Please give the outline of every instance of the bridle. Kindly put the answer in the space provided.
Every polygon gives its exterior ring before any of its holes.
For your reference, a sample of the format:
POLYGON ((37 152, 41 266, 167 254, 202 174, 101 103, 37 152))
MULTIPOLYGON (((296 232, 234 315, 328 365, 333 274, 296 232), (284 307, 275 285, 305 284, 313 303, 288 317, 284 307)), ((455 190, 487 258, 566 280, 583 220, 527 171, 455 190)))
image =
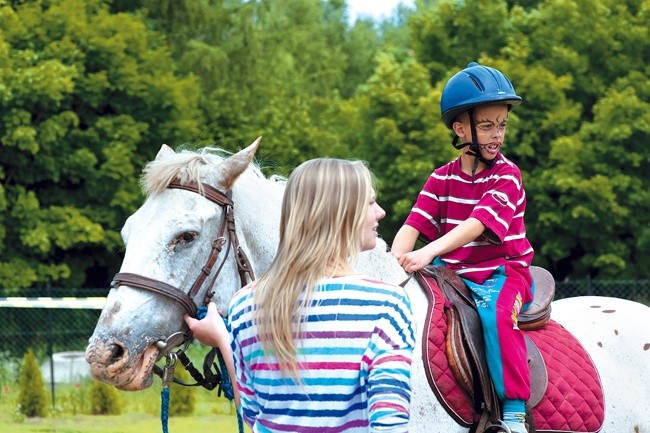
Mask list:
MULTIPOLYGON (((116 273, 111 284, 111 289, 123 285, 148 291, 167 297, 182 305, 186 313, 196 318, 199 308, 194 300, 211 274, 225 243, 227 243, 226 251, 208 287, 211 288, 224 265, 231 249, 233 249, 240 279, 241 287, 255 279, 249 260, 240 245, 236 233, 231 190, 224 193, 205 183, 190 182, 184 183, 174 179, 166 188, 179 189, 195 193, 203 196, 223 209, 222 221, 216 238, 212 241, 210 253, 198 276, 187 293, 177 287, 155 279, 134 273, 116 273)), ((163 340, 159 340, 154 344, 165 354, 166 364, 164 368, 154 365, 153 372, 160 376, 163 384, 161 414, 163 432, 167 431, 169 396, 169 384, 173 382, 188 386, 202 386, 209 390, 219 387, 219 396, 222 392, 232 401, 234 397, 232 386, 223 357, 218 348, 212 348, 204 360, 203 375, 193 366, 185 351, 192 338, 190 333, 176 332, 163 340), (174 378, 174 368, 179 360, 195 380, 196 384, 188 384, 174 378), (172 348, 185 343, 183 348, 171 353, 172 348), (213 362, 215 357, 218 357, 219 365, 213 362)), ((214 291, 207 289, 200 308, 204 309, 214 295, 214 291)), ((242 417, 238 415, 239 432, 244 433, 242 417)))
MULTIPOLYGON (((217 236, 212 242, 210 253, 199 274, 188 292, 182 290, 174 286, 152 278, 133 273, 117 273, 111 283, 111 288, 116 288, 123 285, 149 291, 166 297, 178 302, 191 317, 196 317, 197 305, 194 299, 202 288, 217 261, 225 243, 227 243, 226 252, 211 282, 215 282, 232 248, 234 252, 242 288, 250 281, 255 279, 250 263, 238 240, 236 232, 231 191, 224 193, 209 185, 204 183, 199 184, 195 182, 182 183, 175 179, 167 187, 171 189, 181 189, 199 194, 223 208, 223 216, 217 236)), ((205 295, 201 305, 207 305, 215 291, 208 290, 205 295)))

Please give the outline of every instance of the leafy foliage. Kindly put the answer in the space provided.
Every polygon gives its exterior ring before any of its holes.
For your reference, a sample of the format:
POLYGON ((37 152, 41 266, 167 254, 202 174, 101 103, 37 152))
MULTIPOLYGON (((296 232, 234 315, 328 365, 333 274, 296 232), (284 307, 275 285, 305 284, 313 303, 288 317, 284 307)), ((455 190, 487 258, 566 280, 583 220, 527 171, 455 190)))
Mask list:
POLYGON ((122 408, 122 403, 118 391, 114 387, 98 381, 92 381, 89 392, 90 396, 91 414, 96 415, 117 415, 121 414, 122 408))
MULTIPOLYGON (((196 389, 192 387, 171 383, 170 388, 169 414, 172 416, 182 416, 191 415, 194 411, 196 407, 197 401, 196 389)), ((192 379, 190 375, 181 364, 175 371, 175 377, 180 380, 186 383, 191 383, 192 379)))
POLYGON ((112 251, 120 247, 118 229, 141 199, 135 179, 143 163, 152 157, 162 141, 186 139, 199 134, 198 90, 195 78, 175 76, 175 66, 161 36, 149 31, 138 15, 110 14, 102 1, 61 0, 49 2, 26 2, 13 7, 0 7, 0 130, 3 187, 0 193, 3 229, 0 233, 0 285, 14 289, 52 282, 78 286, 95 283, 85 274, 90 268, 115 266, 115 258, 96 254, 101 249, 112 251))
POLYGON ((121 260, 119 228, 142 201, 136 177, 163 143, 196 147, 214 143, 233 152, 262 134, 264 139, 257 158, 265 171, 286 175, 300 162, 318 156, 366 159, 379 180, 379 200, 389 212, 381 231, 389 244, 431 170, 455 157, 450 134, 439 121, 440 91, 449 77, 472 60, 496 67, 508 75, 525 102, 511 111, 504 153, 521 167, 528 198, 527 230, 536 252, 535 263, 549 268, 557 279, 586 276, 648 278, 649 242, 647 154, 641 147, 648 141, 649 68, 648 3, 641 0, 580 0, 418 1, 416 10, 401 9, 395 18, 377 24, 367 20, 348 24, 345 1, 209 0, 26 0, 0 4, 0 286, 13 289, 54 284, 70 287, 106 285, 121 260))
POLYGON ((48 397, 45 387, 44 381, 37 363, 35 355, 32 349, 28 349, 24 356, 22 366, 18 400, 20 413, 28 417, 43 417, 47 415, 48 397))

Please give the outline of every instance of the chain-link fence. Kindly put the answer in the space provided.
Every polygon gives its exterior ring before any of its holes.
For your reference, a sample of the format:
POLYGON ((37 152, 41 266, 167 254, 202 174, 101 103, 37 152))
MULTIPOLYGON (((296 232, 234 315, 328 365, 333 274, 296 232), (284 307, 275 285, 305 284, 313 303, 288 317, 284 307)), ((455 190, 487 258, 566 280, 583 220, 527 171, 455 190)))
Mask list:
MULTIPOLYGON (((93 331, 100 314, 100 309, 44 308, 28 308, 29 300, 24 300, 25 304, 20 308, 8 306, 2 303, 8 296, 51 297, 94 297, 107 295, 106 289, 80 289, 76 290, 47 288, 40 290, 31 289, 27 292, 10 292, 0 289, 0 372, 0 380, 16 383, 19 379, 19 365, 27 349, 31 347, 40 363, 45 366, 44 371, 47 383, 51 377, 57 378, 69 372, 53 371, 57 368, 70 369, 73 362, 84 363, 82 354, 93 331), (69 362, 62 364, 54 363, 53 354, 69 353, 69 362)), ((610 281, 583 279, 556 283, 556 299, 585 295, 608 296, 628 299, 650 305, 650 280, 622 281, 610 281)))
MULTIPOLYGON (((83 351, 99 317, 100 310, 94 309, 41 308, 26 308, 4 307, 0 304, 0 316, 2 325, 0 329, 0 354, 4 357, 22 357, 27 348, 31 347, 40 359, 50 352, 83 351)), ((618 297, 650 305, 650 280, 601 280, 584 279, 570 281, 556 282, 556 299, 589 295, 618 297)), ((85 297, 106 296, 106 289, 45 289, 40 290, 31 289, 27 292, 11 292, 11 296, 48 297, 85 297)), ((6 299, 8 295, 5 290, 0 289, 0 298, 6 299)))
POLYGON ((563 281, 561 282, 556 281, 555 299, 580 296, 601 296, 622 298, 642 303, 646 305, 650 306, 650 280, 595 280, 588 278, 587 279, 563 281))

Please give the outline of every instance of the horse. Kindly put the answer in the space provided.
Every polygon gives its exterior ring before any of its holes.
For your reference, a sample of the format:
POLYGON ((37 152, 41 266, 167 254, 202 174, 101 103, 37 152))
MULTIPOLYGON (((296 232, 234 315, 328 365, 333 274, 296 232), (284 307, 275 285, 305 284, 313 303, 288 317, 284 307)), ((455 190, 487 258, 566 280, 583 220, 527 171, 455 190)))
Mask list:
MULTIPOLYGON (((86 350, 86 358, 94 378, 123 390, 142 390, 152 385, 154 365, 184 339, 177 337, 187 330, 182 318, 183 314, 194 314, 197 307, 211 298, 222 311, 226 311, 231 297, 246 281, 245 275, 261 275, 269 266, 275 254, 279 237, 280 206, 284 185, 275 176, 266 177, 253 161, 260 137, 253 144, 233 154, 208 148, 176 152, 163 144, 156 157, 145 166, 142 182, 147 197, 141 207, 127 219, 121 232, 125 246, 124 259, 110 291, 86 350)), ((563 326, 580 341, 598 369, 604 392, 605 418, 601 433, 650 433, 650 337, 648 323, 650 308, 642 304, 612 297, 575 297, 552 302, 552 318, 563 326)), ((449 433, 467 432, 468 428, 452 418, 435 396, 426 378, 423 357, 422 333, 427 313, 428 299, 419 283, 411 278, 405 286, 410 297, 419 336, 415 348, 412 370, 411 432, 443 431, 449 433)), ((395 284, 403 282, 407 276, 380 237, 374 250, 361 254, 354 264, 358 271, 395 284)))

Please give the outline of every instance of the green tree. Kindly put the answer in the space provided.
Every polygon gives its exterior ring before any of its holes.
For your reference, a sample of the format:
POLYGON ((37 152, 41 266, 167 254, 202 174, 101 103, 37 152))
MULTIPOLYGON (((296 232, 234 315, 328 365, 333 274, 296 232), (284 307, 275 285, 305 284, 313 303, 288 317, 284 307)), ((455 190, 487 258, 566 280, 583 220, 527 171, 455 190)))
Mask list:
POLYGON ((140 202, 137 177, 143 164, 154 156, 161 143, 215 144, 233 151, 260 135, 265 136, 257 158, 268 172, 286 174, 301 161, 318 156, 365 158, 380 180, 380 199, 389 213, 381 232, 390 241, 431 170, 455 157, 450 134, 440 122, 439 97, 446 80, 472 60, 498 68, 511 78, 524 103, 511 112, 504 153, 521 167, 528 198, 527 229, 536 251, 535 262, 550 269, 557 278, 588 275, 647 277, 649 247, 647 156, 638 147, 648 141, 648 3, 640 0, 503 0, 495 2, 417 0, 417 11, 401 10, 396 16, 379 24, 363 20, 349 26, 344 0, 233 1, 229 0, 26 0, 0 3, 0 286, 16 288, 55 283, 69 286, 104 285, 119 264, 119 227, 140 202))
POLYGON ((373 72, 381 37, 373 23, 366 21, 358 22, 350 29, 347 23, 345 4, 342 0, 315 2, 308 0, 241 2, 210 1, 160 1, 144 0, 139 3, 153 20, 154 26, 164 32, 172 43, 173 52, 181 68, 199 75, 202 87, 201 105, 207 120, 206 129, 220 145, 232 150, 243 144, 242 137, 265 136, 258 157, 264 161, 272 161, 270 169, 286 174, 303 160, 323 153, 348 155, 348 146, 341 142, 337 126, 331 119, 337 116, 343 98, 349 97, 373 72))
POLYGON ((378 58, 378 66, 374 74, 358 91, 355 97, 345 103, 341 122, 344 126, 342 132, 345 142, 350 144, 354 156, 368 161, 379 182, 378 192, 382 205, 386 208, 388 216, 382 226, 382 234, 390 241, 410 208, 424 182, 435 167, 451 159, 456 152, 451 145, 451 137, 440 120, 439 99, 440 89, 431 88, 428 70, 413 58, 400 61, 390 54, 381 54, 378 58))
MULTIPOLYGON (((189 386, 184 386, 173 382, 170 386, 169 415, 173 416, 184 416, 191 415, 194 411, 196 406, 197 398, 196 394, 197 388, 189 386)), ((186 383, 190 383, 192 378, 182 365, 175 370, 175 377, 180 380, 186 383)))
POLYGON ((571 267, 580 274, 589 273, 608 278, 647 278, 649 243, 648 217, 650 210, 650 198, 646 169, 650 161, 644 145, 650 134, 650 100, 647 85, 637 76, 631 79, 623 79, 594 106, 594 122, 583 123, 578 133, 553 141, 550 156, 552 165, 542 174, 546 179, 540 194, 547 203, 539 218, 539 234, 549 238, 541 247, 542 254, 561 259, 571 259, 571 267))
POLYGON ((450 0, 445 0, 425 5, 412 16, 409 22, 411 33, 411 45, 419 62, 423 64, 430 72, 432 81, 437 82, 448 77, 449 68, 462 68, 470 61, 474 61, 482 55, 496 56, 505 45, 512 27, 509 17, 506 1, 487 2, 479 0, 469 0, 461 2, 450 0))
POLYGON ((525 102, 517 112, 523 119, 518 136, 524 154, 535 156, 525 158, 531 188, 527 189, 530 202, 529 233, 537 252, 537 262, 549 268, 559 279, 569 275, 584 275, 625 278, 647 278, 649 274, 644 254, 647 250, 648 205, 647 196, 650 181, 642 172, 647 158, 638 146, 648 140, 647 112, 649 97, 647 81, 648 43, 647 10, 637 1, 600 0, 595 2, 549 0, 539 3, 537 9, 525 14, 522 9, 513 9, 513 25, 517 29, 506 50, 513 60, 527 68, 526 74, 520 74, 525 102))
POLYGON ((648 266, 644 266, 648 243, 647 192, 650 180, 641 171, 646 159, 637 147, 648 140, 646 113, 648 101, 647 79, 648 47, 647 10, 640 1, 597 0, 545 1, 503 1, 484 5, 476 1, 418 2, 419 9, 410 21, 413 48, 417 59, 429 69, 432 81, 438 87, 471 59, 498 68, 508 75, 525 102, 512 111, 504 151, 522 170, 528 198, 527 230, 536 252, 535 262, 550 269, 557 278, 569 276, 648 277, 648 266))
POLYGON ((30 347, 24 355, 21 371, 20 388, 18 400, 19 406, 19 411, 27 417, 44 417, 47 415, 48 397, 45 388, 45 384, 33 351, 30 347))
POLYGON ((121 414, 122 408, 122 403, 118 391, 114 387, 98 381, 92 381, 89 392, 90 396, 90 400, 91 414, 96 415, 117 415, 121 414))
POLYGON ((102 0, 55 0, 20 2, 15 6, 0 5, 0 167, 0 207, 3 211, 0 223, 0 287, 19 288, 52 283, 71 286, 104 285, 108 278, 106 268, 116 269, 116 252, 121 246, 119 227, 141 200, 137 180, 141 167, 152 158, 162 142, 176 143, 200 136, 201 117, 198 108, 199 85, 195 78, 179 75, 163 38, 148 30, 142 17, 131 14, 111 14, 102 0))

